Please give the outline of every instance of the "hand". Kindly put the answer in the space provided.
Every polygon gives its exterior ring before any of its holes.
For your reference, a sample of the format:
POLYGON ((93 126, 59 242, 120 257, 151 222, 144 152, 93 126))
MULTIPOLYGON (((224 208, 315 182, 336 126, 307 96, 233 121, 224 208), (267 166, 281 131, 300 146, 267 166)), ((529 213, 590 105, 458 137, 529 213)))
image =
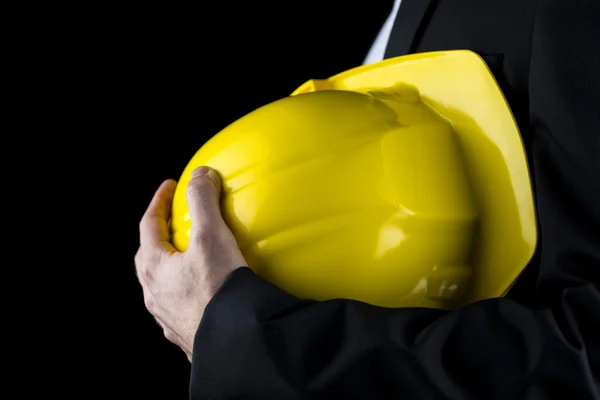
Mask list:
POLYGON ((146 307, 162 328, 166 338, 180 347, 191 361, 194 338, 205 308, 209 301, 228 275, 238 267, 245 266, 246 262, 232 233, 223 220, 219 205, 220 181, 215 171, 207 167, 200 167, 193 171, 186 193, 192 225, 188 249, 183 253, 178 252, 169 241, 169 219, 176 182, 172 180, 165 181, 158 189, 140 223, 140 247, 135 257, 136 272, 142 288, 146 307))

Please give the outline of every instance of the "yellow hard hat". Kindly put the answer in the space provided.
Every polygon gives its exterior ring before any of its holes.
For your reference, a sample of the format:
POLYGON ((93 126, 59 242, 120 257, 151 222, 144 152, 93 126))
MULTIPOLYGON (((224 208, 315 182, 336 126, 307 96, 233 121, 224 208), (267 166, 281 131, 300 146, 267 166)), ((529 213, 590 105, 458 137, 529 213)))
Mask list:
POLYGON ((249 265, 259 275, 295 296, 319 300, 350 298, 381 306, 398 307, 416 306, 449 309, 486 298, 504 296, 533 255, 538 237, 528 167, 518 128, 499 87, 483 61, 470 51, 447 51, 404 56, 353 69, 328 79, 308 81, 291 95, 253 111, 219 132, 196 153, 180 177, 174 200, 172 218, 172 242, 181 252, 187 248, 191 225, 184 191, 194 168, 206 164, 219 172, 223 182, 222 211, 249 265))

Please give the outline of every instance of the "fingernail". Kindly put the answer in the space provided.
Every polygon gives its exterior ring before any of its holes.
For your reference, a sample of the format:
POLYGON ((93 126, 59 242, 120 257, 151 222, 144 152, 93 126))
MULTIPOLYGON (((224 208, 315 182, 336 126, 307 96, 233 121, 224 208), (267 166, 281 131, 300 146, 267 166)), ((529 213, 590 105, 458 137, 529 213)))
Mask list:
POLYGON ((202 166, 196 169, 195 169, 193 174, 197 176, 201 176, 205 175, 209 172, 209 168, 205 166, 202 166))
POLYGON ((213 183, 218 189, 219 187, 219 179, 217 174, 215 170, 210 170, 207 176, 213 183))

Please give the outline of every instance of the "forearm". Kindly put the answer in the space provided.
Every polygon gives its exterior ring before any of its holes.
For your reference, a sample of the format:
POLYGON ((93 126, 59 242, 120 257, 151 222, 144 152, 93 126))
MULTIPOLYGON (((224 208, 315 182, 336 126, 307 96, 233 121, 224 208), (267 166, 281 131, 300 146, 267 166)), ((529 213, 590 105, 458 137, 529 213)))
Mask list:
POLYGON ((510 300, 500 299, 481 302, 450 313, 429 309, 386 309, 346 300, 337 300, 320 303, 298 300, 254 275, 248 268, 242 268, 234 272, 209 305, 196 336, 191 381, 192 398, 208 398, 212 396, 248 396, 256 398, 361 398, 368 394, 370 398, 440 398, 457 399, 480 398, 526 398, 530 395, 562 396, 580 399, 591 398, 597 384, 594 379, 600 372, 597 362, 587 356, 598 350, 600 295, 591 284, 565 290, 560 304, 542 310, 529 310, 510 300))

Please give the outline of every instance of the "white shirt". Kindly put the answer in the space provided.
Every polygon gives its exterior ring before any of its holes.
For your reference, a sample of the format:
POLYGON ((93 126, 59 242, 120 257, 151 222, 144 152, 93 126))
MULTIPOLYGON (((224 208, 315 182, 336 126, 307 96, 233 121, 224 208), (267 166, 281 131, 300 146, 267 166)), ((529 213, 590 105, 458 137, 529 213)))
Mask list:
POLYGON ((363 64, 368 64, 376 62, 383 60, 385 52, 389 39, 394 22, 398 13, 399 8, 402 0, 395 0, 392 11, 384 23, 364 61, 363 64))

